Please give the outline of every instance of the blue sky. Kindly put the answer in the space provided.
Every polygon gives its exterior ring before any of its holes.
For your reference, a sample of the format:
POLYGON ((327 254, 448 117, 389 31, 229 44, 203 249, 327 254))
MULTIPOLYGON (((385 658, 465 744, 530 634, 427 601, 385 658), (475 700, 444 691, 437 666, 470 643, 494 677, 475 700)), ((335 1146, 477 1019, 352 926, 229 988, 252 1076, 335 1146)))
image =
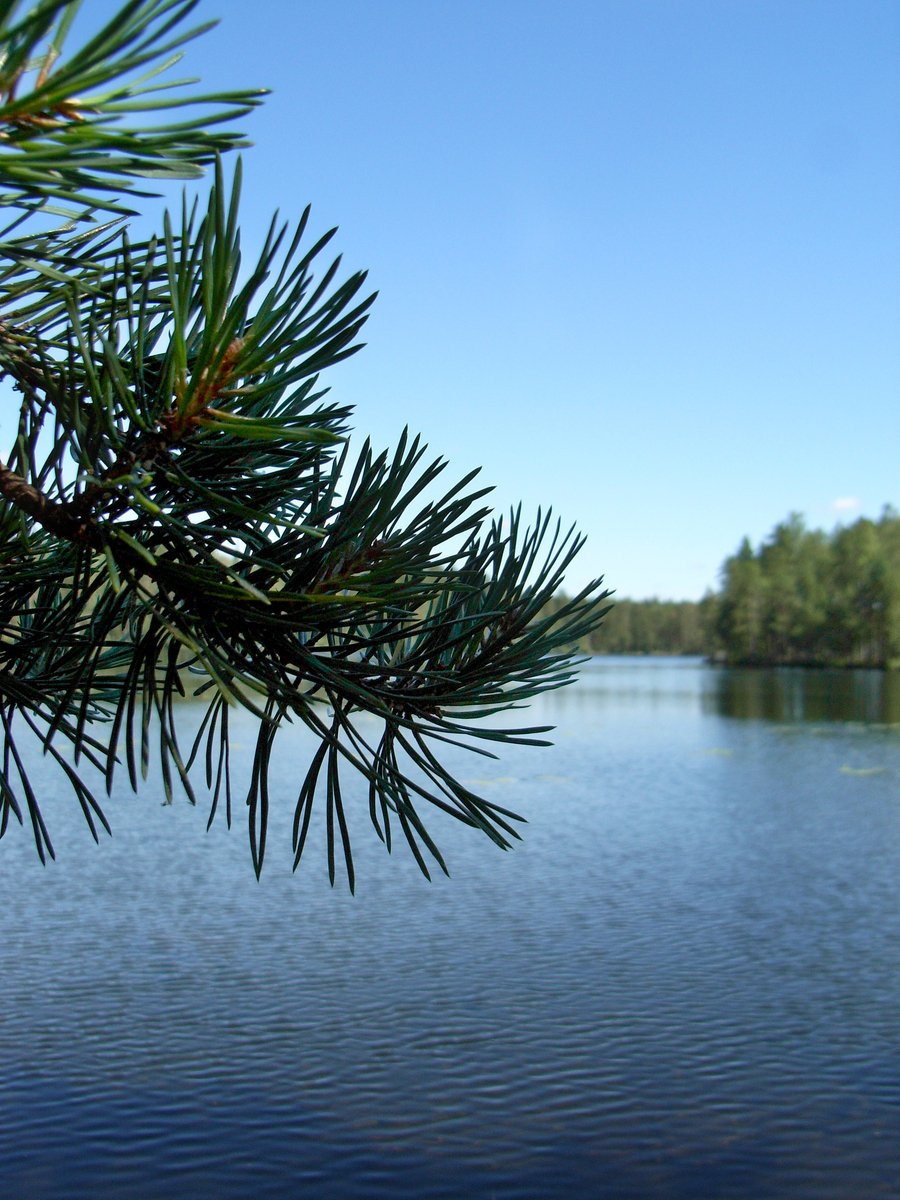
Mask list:
POLYGON ((900 359, 896 324, 900 306, 900 6, 893 0, 554 0, 259 0, 203 0, 198 13, 223 18, 220 27, 190 50, 189 65, 212 84, 270 86, 274 95, 245 125, 256 146, 245 154, 244 230, 250 250, 276 208, 292 217, 311 201, 315 231, 336 225, 347 268, 367 267, 378 297, 361 354, 331 373, 335 394, 356 404, 355 430, 387 446, 407 423, 460 475, 480 464, 501 509, 521 499, 527 512, 548 504, 589 536, 569 584, 601 574, 620 596, 700 598, 745 533, 756 543, 793 509, 825 529, 900 501, 900 359))

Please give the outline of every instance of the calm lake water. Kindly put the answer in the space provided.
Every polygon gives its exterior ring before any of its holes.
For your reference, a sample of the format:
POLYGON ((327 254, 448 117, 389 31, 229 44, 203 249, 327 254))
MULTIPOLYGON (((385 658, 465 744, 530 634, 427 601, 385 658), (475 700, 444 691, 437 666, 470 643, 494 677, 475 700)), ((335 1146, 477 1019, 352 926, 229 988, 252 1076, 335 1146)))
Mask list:
MULTIPOLYGON (((552 750, 518 749, 497 763, 467 755, 460 769, 491 797, 529 816, 524 843, 506 855, 468 831, 437 823, 453 877, 428 884, 400 849, 389 859, 371 831, 363 792, 351 814, 359 878, 357 897, 329 888, 322 843, 290 874, 289 801, 272 831, 263 881, 254 881, 243 825, 204 832, 206 812, 120 792, 108 808, 115 836, 94 847, 67 792, 48 781, 44 790, 59 861, 41 869, 26 831, 13 828, 1 844, 0 1195, 21 1200, 295 1197, 395 1200, 466 1196, 515 1200, 570 1198, 884 1198, 900 1196, 900 683, 877 673, 734 672, 686 660, 597 659, 575 686, 543 699, 531 713, 560 727, 552 750)), ((288 802, 311 743, 299 732, 283 753, 279 791, 288 802)))

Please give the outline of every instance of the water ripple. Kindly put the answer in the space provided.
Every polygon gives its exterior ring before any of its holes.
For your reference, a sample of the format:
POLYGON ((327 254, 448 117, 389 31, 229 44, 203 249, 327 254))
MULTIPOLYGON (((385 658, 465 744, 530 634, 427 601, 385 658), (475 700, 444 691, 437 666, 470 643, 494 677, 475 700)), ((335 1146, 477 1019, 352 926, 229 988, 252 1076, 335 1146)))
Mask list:
MULTIPOLYGON (((846 731, 776 739, 771 723, 725 720, 700 701, 708 682, 698 667, 659 672, 645 665, 637 695, 628 679, 621 713, 593 674, 566 711, 568 737, 538 762, 524 752, 498 767, 495 780, 532 818, 523 847, 502 856, 450 827, 444 835, 455 878, 431 885, 363 839, 366 797, 347 795, 359 834, 359 897, 329 892, 317 864, 296 877, 274 868, 256 885, 239 835, 203 834, 203 813, 130 800, 114 805, 114 841, 95 850, 64 806, 59 810, 61 861, 44 872, 12 834, 2 845, 0 970, 4 999, 0 1036, 0 1194, 25 1200, 332 1197, 398 1200, 468 1196, 523 1200, 721 1197, 725 1200, 874 1200, 900 1195, 900 1054, 897 1030, 900 923, 899 740, 882 730, 854 729, 853 769, 884 764, 879 774, 849 775, 846 731)), ((276 819, 272 845, 288 844, 287 822, 276 819)))

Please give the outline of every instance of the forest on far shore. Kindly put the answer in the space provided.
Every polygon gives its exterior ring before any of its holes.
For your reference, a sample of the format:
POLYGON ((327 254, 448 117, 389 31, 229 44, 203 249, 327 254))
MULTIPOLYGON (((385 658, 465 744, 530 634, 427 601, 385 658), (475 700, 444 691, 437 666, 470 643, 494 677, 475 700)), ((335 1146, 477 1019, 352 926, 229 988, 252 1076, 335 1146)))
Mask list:
POLYGON ((592 654, 648 654, 699 655, 734 664, 765 665, 773 664, 900 667, 900 514, 887 505, 876 522, 864 517, 831 533, 807 528, 801 515, 791 513, 756 550, 746 537, 721 567, 719 591, 708 593, 700 602, 616 599, 603 624, 580 649, 592 654))

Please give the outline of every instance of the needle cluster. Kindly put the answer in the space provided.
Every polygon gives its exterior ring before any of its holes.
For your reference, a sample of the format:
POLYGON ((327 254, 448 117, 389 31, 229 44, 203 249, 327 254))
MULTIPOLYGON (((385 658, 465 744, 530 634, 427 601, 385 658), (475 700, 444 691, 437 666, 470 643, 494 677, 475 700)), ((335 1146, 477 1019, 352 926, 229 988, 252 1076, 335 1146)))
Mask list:
POLYGON ((285 724, 300 722, 315 733, 318 745, 294 795, 293 856, 300 863, 315 806, 324 806, 325 849, 332 883, 339 863, 355 886, 348 810, 361 803, 388 849, 398 833, 427 875, 431 863, 447 869, 422 815, 436 808, 508 847, 520 818, 475 794, 443 764, 448 742, 487 752, 507 742, 541 742, 546 729, 492 723, 491 717, 573 678, 573 646, 597 626, 608 606, 599 581, 545 615, 581 540, 544 512, 527 528, 519 512, 495 518, 473 474, 449 485, 419 439, 405 434, 393 451, 349 447, 349 409, 331 399, 320 375, 356 350, 371 302, 362 273, 347 275, 326 254, 334 231, 311 239, 308 208, 293 227, 275 218, 255 262, 242 258, 239 221, 240 164, 227 180, 221 157, 244 142, 229 126, 258 104, 262 93, 195 94, 192 82, 168 78, 185 44, 206 28, 184 28, 193 0, 134 0, 76 52, 65 50, 78 3, 41 0, 23 14, 17 2, 0 4, 0 204, 7 219, 0 233, 0 373, 17 408, 10 446, 0 465, 0 828, 29 821, 40 857, 53 856, 52 841, 19 732, 27 729, 64 774, 92 832, 109 827, 96 793, 124 774, 133 789, 158 765, 167 799, 179 788, 231 822, 237 787, 229 759, 229 714, 237 704, 254 714, 258 730, 250 778, 239 788, 257 875, 266 852, 272 757, 285 724), (213 174, 206 203, 183 201, 153 238, 131 241, 128 217, 152 180, 191 179, 210 167, 213 174), (183 743, 177 728, 186 696, 204 707, 199 730, 183 743), (347 772, 362 776, 363 787, 345 791, 347 772))

